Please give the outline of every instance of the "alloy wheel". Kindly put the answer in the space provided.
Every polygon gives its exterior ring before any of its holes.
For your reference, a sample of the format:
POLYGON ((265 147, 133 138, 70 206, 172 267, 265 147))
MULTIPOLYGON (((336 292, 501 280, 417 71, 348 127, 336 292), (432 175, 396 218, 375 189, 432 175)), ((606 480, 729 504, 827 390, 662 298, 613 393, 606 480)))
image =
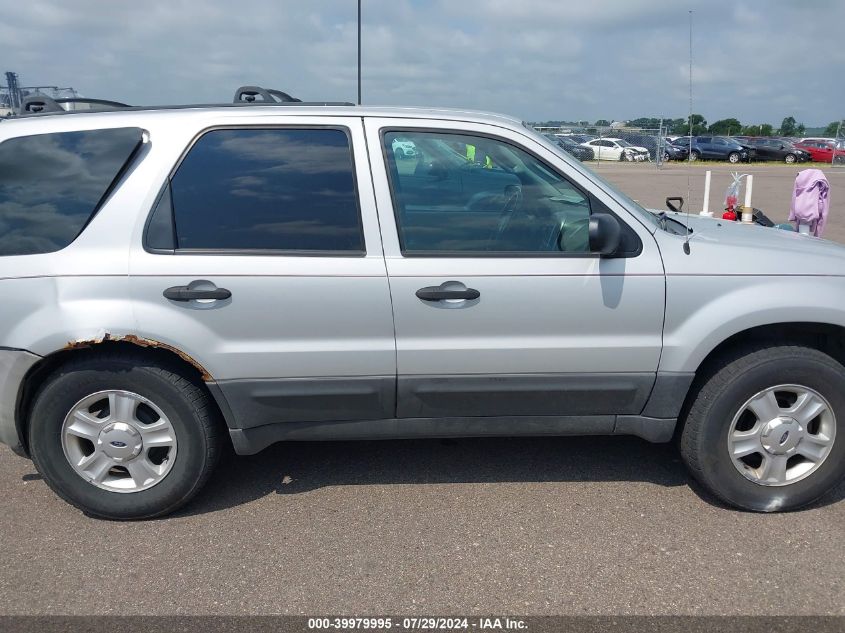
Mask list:
POLYGON ((91 394, 75 404, 67 415, 62 426, 61 437, 64 454, 74 471, 85 480, 99 488, 113 492, 126 493, 145 490, 161 482, 171 470, 176 458, 177 440, 173 425, 161 409, 148 399, 135 393, 121 390, 107 390, 91 394))
POLYGON ((836 418, 828 401, 816 391, 806 386, 794 385, 778 385, 760 391, 747 400, 740 408, 730 426, 727 438, 728 450, 734 466, 744 477, 757 484, 767 486, 781 486, 791 484, 806 478, 818 469, 830 454, 836 436, 836 418))

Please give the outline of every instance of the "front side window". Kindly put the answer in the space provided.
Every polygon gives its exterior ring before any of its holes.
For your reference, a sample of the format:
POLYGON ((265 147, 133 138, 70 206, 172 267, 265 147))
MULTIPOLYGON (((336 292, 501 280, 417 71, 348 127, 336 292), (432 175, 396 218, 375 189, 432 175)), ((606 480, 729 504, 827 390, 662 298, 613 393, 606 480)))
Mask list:
POLYGON ((394 205, 402 250, 405 255, 424 254, 520 253, 524 254, 589 253, 588 231, 590 204, 586 195, 542 161, 525 151, 506 142, 486 137, 444 132, 402 132, 401 137, 411 140, 418 151, 414 159, 396 160, 391 151, 392 145, 400 133, 388 131, 384 133, 385 156, 388 162, 394 205))
POLYGON ((0 143, 0 256, 51 253, 65 248, 76 238, 93 216, 112 186, 142 143, 142 130, 134 127, 43 134, 12 138, 0 143))
POLYGON ((151 227, 166 226, 167 222, 157 222, 160 209, 166 215, 172 213, 175 249, 180 250, 263 251, 287 251, 361 253, 364 247, 350 143, 347 133, 340 129, 297 129, 223 129, 207 132, 191 148, 171 180, 169 195, 163 197, 151 221, 151 227))

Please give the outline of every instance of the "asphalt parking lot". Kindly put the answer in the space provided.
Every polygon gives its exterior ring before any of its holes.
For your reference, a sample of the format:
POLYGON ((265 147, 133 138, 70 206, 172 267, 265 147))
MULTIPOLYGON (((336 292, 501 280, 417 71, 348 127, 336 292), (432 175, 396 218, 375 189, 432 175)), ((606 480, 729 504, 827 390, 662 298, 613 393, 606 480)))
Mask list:
MULTIPOLYGON (((845 484, 809 509, 786 514, 762 515, 733 511, 713 500, 689 479, 674 447, 625 437, 488 439, 280 444, 252 457, 226 456, 205 491, 179 514, 159 521, 121 523, 92 520, 57 498, 40 478, 31 463, 0 446, 0 538, 3 564, 0 570, 0 614, 19 614, 547 614, 845 614, 845 484)), ((601 165, 599 172, 648 206, 660 207, 665 195, 686 194, 686 166, 601 165)), ((755 204, 777 220, 785 220, 795 168, 755 166, 755 204)), ((830 236, 845 242, 845 170, 833 170, 830 236)), ((713 192, 717 198, 728 184, 727 168, 715 168, 713 192)), ((704 170, 695 166, 692 183, 700 195, 704 170)))

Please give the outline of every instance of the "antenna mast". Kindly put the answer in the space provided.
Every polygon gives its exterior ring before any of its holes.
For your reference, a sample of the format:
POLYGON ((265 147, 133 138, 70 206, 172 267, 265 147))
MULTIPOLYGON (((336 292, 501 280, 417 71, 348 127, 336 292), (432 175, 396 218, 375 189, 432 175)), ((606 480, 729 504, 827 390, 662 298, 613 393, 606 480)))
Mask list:
POLYGON ((362 48, 361 39, 361 0, 358 0, 357 5, 357 74, 358 97, 357 100, 358 105, 362 105, 362 76, 361 69, 362 65, 361 62, 362 58, 361 53, 362 48))

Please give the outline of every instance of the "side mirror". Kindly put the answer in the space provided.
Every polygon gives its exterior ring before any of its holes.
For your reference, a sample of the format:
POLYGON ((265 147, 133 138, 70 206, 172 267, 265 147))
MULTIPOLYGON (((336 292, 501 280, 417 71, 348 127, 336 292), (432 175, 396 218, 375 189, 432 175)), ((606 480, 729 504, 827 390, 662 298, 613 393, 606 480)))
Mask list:
POLYGON ((589 237, 589 245, 591 253, 597 253, 603 256, 610 256, 616 253, 619 247, 621 239, 621 227, 618 220, 613 215, 602 213, 595 213, 590 216, 588 233, 589 237))
POLYGON ((667 197, 665 201, 668 208, 672 211, 678 213, 680 212, 684 205, 684 197, 667 197), (674 202, 678 202, 678 207, 675 206, 674 202))

